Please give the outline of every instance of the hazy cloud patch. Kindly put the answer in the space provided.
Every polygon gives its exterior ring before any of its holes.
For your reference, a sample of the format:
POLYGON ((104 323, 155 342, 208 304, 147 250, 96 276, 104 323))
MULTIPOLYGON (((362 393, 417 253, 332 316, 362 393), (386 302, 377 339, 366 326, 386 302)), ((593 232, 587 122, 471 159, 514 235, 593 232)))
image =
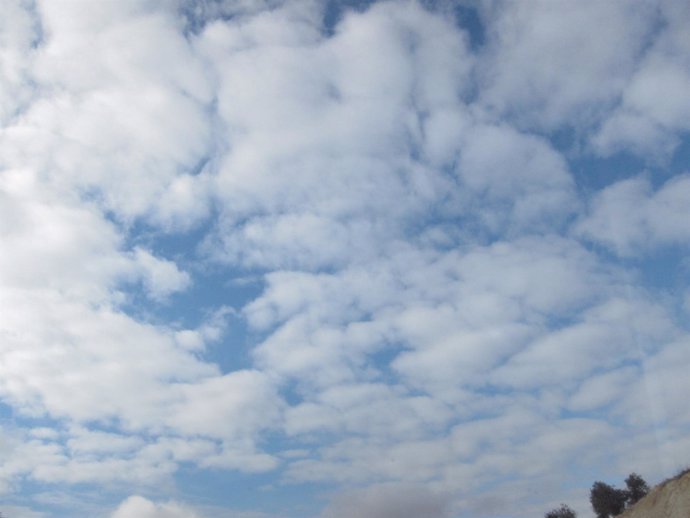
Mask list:
POLYGON ((448 500, 444 495, 438 494, 419 486, 399 486, 374 486, 366 489, 352 491, 336 496, 328 508, 321 514, 322 518, 341 518, 355 516, 366 518, 409 518, 423 516, 431 518, 442 518, 448 516, 448 500))

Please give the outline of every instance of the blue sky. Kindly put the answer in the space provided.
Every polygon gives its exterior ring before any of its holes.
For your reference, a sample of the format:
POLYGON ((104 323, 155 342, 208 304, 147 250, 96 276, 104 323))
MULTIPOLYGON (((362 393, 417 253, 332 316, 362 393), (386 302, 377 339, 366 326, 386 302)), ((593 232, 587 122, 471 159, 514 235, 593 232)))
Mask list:
POLYGON ((248 0, 191 2, 8 0, 0 24, 0 508, 8 518, 498 518, 539 516, 564 501, 588 517, 588 491, 594 479, 619 484, 633 470, 655 483, 690 464, 690 422, 685 395, 690 391, 690 293, 688 252, 690 240, 690 8, 684 0, 348 2, 248 0))

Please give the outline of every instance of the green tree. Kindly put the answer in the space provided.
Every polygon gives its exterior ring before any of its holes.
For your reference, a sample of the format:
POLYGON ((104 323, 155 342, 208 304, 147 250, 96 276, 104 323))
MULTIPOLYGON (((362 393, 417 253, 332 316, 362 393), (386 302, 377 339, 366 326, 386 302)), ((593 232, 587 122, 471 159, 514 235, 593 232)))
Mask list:
POLYGON ((545 514, 545 518, 576 518, 577 515, 575 511, 565 504, 561 504, 559 508, 551 510, 545 514))
POLYGON ((625 481, 627 488, 627 503, 629 506, 633 505, 646 495, 650 489, 645 480, 639 475, 633 472, 628 477, 625 481))
POLYGON ((603 482, 598 481, 593 484, 590 495, 590 501, 597 518, 610 518, 619 514, 624 510, 627 499, 627 491, 618 489, 603 482))

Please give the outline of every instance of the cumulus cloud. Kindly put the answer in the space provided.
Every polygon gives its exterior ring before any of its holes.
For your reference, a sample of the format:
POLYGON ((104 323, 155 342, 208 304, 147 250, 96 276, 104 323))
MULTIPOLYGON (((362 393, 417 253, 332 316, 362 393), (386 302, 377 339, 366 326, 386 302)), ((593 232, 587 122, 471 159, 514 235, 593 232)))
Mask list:
POLYGON ((27 105, 34 96, 32 89, 27 87, 30 75, 31 63, 33 59, 32 47, 40 38, 40 25, 33 10, 18 2, 6 2, 2 5, 6 13, 2 20, 0 28, 0 77, 4 87, 0 95, 0 124, 4 126, 20 113, 27 105))
POLYGON ((655 190, 646 178, 634 178, 615 183, 598 193, 592 202, 590 214, 576 226, 578 231, 586 237, 604 244, 620 255, 629 257, 650 252, 661 246, 684 245, 690 236, 686 223, 688 208, 684 201, 690 188, 690 178, 686 173, 668 180, 655 190))
POLYGON ((533 136, 523 134, 509 127, 501 126, 475 125, 465 136, 459 150, 457 172, 464 181, 464 186, 476 193, 480 204, 487 203, 486 210, 478 206, 475 210, 485 221, 488 228, 495 232, 505 231, 505 227, 536 230, 546 218, 552 226, 559 218, 565 218, 576 209, 576 202, 573 195, 573 183, 563 159, 546 141, 533 136), (498 207, 509 205, 512 210, 498 207))
POLYGON ((4 133, 1 161, 6 167, 13 164, 53 171, 51 184, 62 191, 88 191, 119 217, 126 219, 145 214, 157 221, 175 222, 178 214, 189 222, 205 214, 203 190, 193 201, 183 195, 197 183, 203 186, 203 177, 180 178, 179 173, 191 173, 208 152, 210 144, 210 125, 203 107, 212 101, 212 92, 203 63, 192 52, 169 12, 152 10, 135 2, 100 5, 85 10, 70 2, 44 2, 36 6, 43 38, 39 47, 31 52, 35 59, 26 82, 40 86, 38 100, 27 106, 4 133), (173 211, 169 201, 171 197, 179 202, 173 211))
POLYGON ((385 4, 374 7, 365 14, 352 14, 345 19, 333 38, 327 39, 303 20, 292 21, 290 10, 260 17, 255 22, 237 27, 210 27, 199 44, 211 57, 222 53, 218 107, 228 132, 229 149, 220 168, 217 183, 224 207, 216 239, 224 259, 261 267, 319 267, 342 264, 354 257, 371 257, 394 235, 401 235, 408 220, 445 195, 447 180, 435 171, 421 167, 407 158, 424 146, 422 125, 426 117, 443 112, 447 105, 456 105, 471 62, 463 39, 452 26, 413 3, 399 5, 385 4), (265 23, 283 24, 271 39, 262 38, 265 23), (362 48, 377 48, 378 52, 360 60, 362 48), (248 42, 238 49, 239 41, 248 42))
POLYGON ((487 33, 486 55, 479 67, 481 89, 480 100, 492 110, 515 119, 521 125, 543 129, 553 129, 566 126, 587 126, 598 120, 617 100, 634 72, 639 54, 653 33, 656 17, 655 2, 645 1, 604 3, 588 0, 576 5, 568 2, 485 2, 481 10, 487 33))
POLYGON ((202 517, 190 508, 174 502, 166 503, 156 503, 140 496, 132 496, 120 504, 116 510, 112 513, 111 518, 200 518, 202 517))
POLYGON ((149 294, 156 299, 162 299, 177 291, 181 291, 188 287, 191 281, 189 275, 185 272, 181 272, 175 263, 171 261, 158 259, 145 250, 139 248, 134 251, 134 259, 143 271, 142 275, 144 284, 149 294))
POLYGON ((684 93, 690 83, 689 64, 690 44, 683 28, 690 19, 690 9, 682 2, 665 1, 659 3, 661 29, 641 60, 635 72, 622 91, 619 105, 604 122, 601 128, 592 140, 595 149, 606 156, 623 149, 654 159, 667 157, 680 142, 679 134, 688 132, 687 116, 690 105, 684 93))

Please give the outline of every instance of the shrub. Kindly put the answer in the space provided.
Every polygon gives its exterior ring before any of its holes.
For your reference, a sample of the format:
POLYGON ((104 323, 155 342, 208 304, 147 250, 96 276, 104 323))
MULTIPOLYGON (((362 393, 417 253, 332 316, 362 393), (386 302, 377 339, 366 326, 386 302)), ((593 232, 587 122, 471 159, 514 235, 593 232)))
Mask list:
POLYGON ((633 505, 646 495, 650 489, 645 480, 639 475, 633 472, 628 477, 625 481, 627 488, 627 502, 628 506, 633 505))
POLYGON ((598 481, 593 484, 590 495, 590 501, 597 518, 610 518, 619 514, 625 509, 625 505, 628 497, 627 491, 618 489, 603 482, 598 481))
POLYGON ((576 512, 571 509, 570 507, 565 504, 561 504, 559 508, 552 510, 545 514, 545 518, 576 518, 576 512))

